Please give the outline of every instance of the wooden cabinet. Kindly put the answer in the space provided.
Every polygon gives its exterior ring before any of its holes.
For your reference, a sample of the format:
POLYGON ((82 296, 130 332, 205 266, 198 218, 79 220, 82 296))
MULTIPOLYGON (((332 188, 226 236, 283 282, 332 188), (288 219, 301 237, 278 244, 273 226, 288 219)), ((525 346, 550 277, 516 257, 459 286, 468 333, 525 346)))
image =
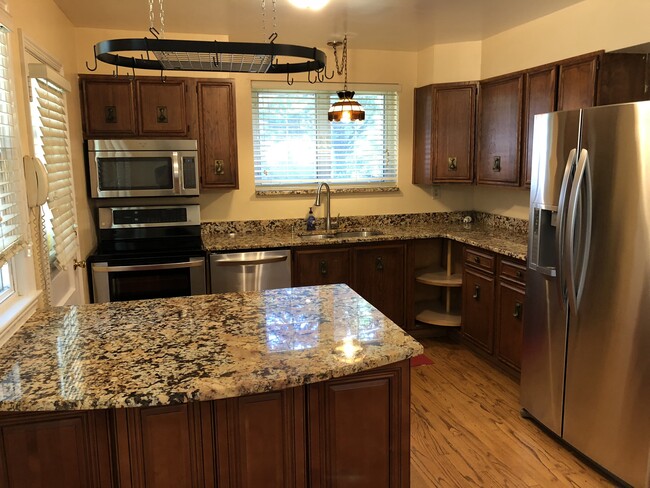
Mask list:
POLYGON ((598 83, 597 104, 602 105, 640 101, 650 99, 650 58, 647 54, 625 53, 604 53, 601 58, 601 63, 598 75, 598 83))
POLYGON ((532 155, 534 121, 534 116, 538 114, 548 113, 555 110, 557 101, 557 74, 558 70, 557 66, 553 64, 533 69, 526 72, 525 79, 524 111, 523 122, 524 123, 522 144, 523 150, 523 184, 530 187, 531 181, 532 155))
POLYGON ((558 90, 557 111, 568 110, 591 107, 595 105, 596 101, 597 76, 600 57, 602 52, 596 52, 568 59, 559 62, 558 81, 558 90))
POLYGON ((524 317, 525 279, 526 266, 524 262, 515 261, 501 256, 499 266, 495 319, 497 326, 496 355, 499 360, 516 371, 520 373, 522 340, 524 317))
POLYGON ((209 81, 198 81, 196 86, 198 109, 199 143, 199 158, 201 166, 201 187, 206 188, 238 188, 238 170, 234 80, 211 80, 209 81))
POLYGON ((477 183, 482 184, 513 186, 518 186, 520 179, 520 150, 522 115, 524 77, 523 73, 517 73, 494 78, 480 82, 479 96, 477 178, 477 183))
POLYGON ((415 89, 415 119, 414 142, 413 183, 418 184, 445 183, 459 182, 468 183, 473 182, 474 166, 474 144, 477 84, 473 82, 432 85, 415 89))
POLYGON ((463 310, 462 331, 463 337, 487 353, 492 355, 494 348, 494 296, 495 290, 494 267, 494 255, 474 249, 465 248, 465 266, 463 274, 463 310))
POLYGON ((143 77, 132 80, 107 76, 80 75, 80 88, 82 103, 84 139, 99 138, 160 137, 186 137, 189 133, 187 113, 187 80, 183 78, 173 79, 164 82, 158 77, 143 77))
POLYGON ((316 384, 308 387, 309 407, 309 440, 310 486, 314 488, 380 487, 393 488, 410 486, 409 468, 410 464, 409 445, 409 371, 408 360, 373 371, 316 384))
POLYGON ((108 415, 106 411, 92 412, 77 411, 71 412, 4 414, 0 420, 0 488, 64 488, 111 487, 117 484, 112 476, 111 453, 109 438, 108 415))
POLYGON ((292 285, 296 287, 303 286, 334 284, 338 283, 351 284, 350 273, 350 252, 348 248, 321 248, 319 249, 308 250, 298 249, 293 252, 294 259, 292 269, 292 285))
POLYGON ((404 312, 405 295, 404 290, 405 266, 405 251, 403 243, 393 244, 365 245, 352 248, 353 262, 352 288, 394 322, 403 327, 405 323, 404 312))

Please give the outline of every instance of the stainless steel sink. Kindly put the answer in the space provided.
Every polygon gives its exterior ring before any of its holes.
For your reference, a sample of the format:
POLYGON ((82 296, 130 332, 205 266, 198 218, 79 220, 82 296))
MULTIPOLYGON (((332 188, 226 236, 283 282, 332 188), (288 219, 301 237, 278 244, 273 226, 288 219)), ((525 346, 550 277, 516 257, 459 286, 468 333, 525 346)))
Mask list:
POLYGON ((378 231, 370 230, 372 231, 356 231, 338 232, 334 235, 338 238, 353 238, 368 237, 382 235, 382 232, 378 231))
POLYGON ((371 230, 369 231, 342 231, 334 233, 330 233, 298 234, 298 238, 305 240, 321 240, 343 238, 359 238, 383 235, 380 231, 371 230))

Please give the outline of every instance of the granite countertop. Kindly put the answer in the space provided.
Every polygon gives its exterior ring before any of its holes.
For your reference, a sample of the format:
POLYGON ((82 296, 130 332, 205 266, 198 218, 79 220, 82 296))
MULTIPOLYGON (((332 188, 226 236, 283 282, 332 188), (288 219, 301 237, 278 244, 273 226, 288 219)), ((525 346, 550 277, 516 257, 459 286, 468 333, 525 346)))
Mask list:
POLYGON ((421 353, 422 346, 347 286, 332 285, 317 287, 291 288, 258 292, 235 293, 63 307, 37 313, 0 349, 0 411, 39 411, 151 406, 220 399, 289 388, 351 374, 403 360, 421 353))
MULTIPOLYGON (((527 235, 516 231, 479 223, 466 224, 439 222, 423 223, 395 225, 377 225, 356 227, 352 230, 371 230, 380 231, 381 235, 358 238, 334 238, 311 240, 301 238, 299 234, 310 234, 304 231, 294 232, 287 230, 274 230, 270 232, 236 232, 233 236, 223 233, 203 232, 202 237, 204 245, 207 251, 249 250, 269 248, 316 246, 350 243, 435 238, 447 238, 521 260, 526 260, 527 252, 527 235)), ((322 233, 322 230, 314 233, 322 233)))

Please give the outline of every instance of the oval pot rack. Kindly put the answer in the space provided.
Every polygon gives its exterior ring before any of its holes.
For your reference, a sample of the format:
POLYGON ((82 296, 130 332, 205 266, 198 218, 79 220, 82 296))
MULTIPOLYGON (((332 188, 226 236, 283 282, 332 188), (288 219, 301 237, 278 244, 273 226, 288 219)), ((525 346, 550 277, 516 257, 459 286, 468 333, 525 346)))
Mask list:
POLYGON ((105 63, 135 69, 182 71, 203 71, 282 74, 325 70, 326 56, 324 52, 317 49, 303 46, 269 43, 257 43, 156 39, 151 39, 146 38, 117 39, 101 41, 94 46, 95 58, 105 63), (300 62, 278 62, 278 56, 306 59, 300 62), (140 58, 118 54, 124 52, 140 52, 140 58), (156 59, 151 58, 150 53, 154 55, 156 59))

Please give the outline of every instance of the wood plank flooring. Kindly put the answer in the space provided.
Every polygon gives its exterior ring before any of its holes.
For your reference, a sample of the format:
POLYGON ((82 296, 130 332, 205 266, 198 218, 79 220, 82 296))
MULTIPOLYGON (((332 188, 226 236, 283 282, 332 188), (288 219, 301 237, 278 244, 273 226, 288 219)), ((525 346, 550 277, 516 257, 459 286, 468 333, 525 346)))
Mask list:
POLYGON ((520 417, 517 383, 460 345, 441 339, 437 340, 423 340, 426 355, 433 361, 432 365, 421 366, 411 369, 411 488, 446 487, 612 487, 611 483, 581 461, 532 422, 520 417))

